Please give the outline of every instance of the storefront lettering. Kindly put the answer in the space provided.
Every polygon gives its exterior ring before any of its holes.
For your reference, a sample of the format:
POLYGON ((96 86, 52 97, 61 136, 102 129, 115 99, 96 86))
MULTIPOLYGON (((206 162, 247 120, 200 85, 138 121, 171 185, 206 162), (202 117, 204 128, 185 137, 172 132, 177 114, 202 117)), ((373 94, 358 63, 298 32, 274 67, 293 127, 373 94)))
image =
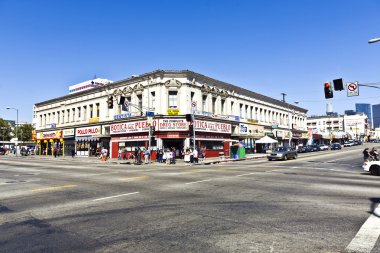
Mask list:
POLYGON ((216 132, 231 133, 231 124, 217 122, 201 121, 197 120, 194 122, 195 128, 195 130, 199 131, 212 132, 216 132))
POLYGON ((149 131, 149 123, 146 121, 138 121, 136 122, 130 122, 126 123, 112 124, 110 127, 110 133, 113 134, 133 133, 138 132, 145 132, 149 131))
POLYGON ((93 136, 100 135, 100 128, 101 130, 100 126, 98 126, 94 127, 82 128, 76 129, 76 136, 93 136))

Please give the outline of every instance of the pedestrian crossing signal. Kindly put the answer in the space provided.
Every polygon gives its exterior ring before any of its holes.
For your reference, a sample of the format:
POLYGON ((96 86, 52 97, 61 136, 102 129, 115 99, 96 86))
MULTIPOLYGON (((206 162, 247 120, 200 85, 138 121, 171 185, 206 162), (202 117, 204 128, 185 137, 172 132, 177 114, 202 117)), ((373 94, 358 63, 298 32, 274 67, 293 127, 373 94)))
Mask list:
POLYGON ((113 107, 113 96, 109 96, 107 101, 108 109, 112 109, 113 107))

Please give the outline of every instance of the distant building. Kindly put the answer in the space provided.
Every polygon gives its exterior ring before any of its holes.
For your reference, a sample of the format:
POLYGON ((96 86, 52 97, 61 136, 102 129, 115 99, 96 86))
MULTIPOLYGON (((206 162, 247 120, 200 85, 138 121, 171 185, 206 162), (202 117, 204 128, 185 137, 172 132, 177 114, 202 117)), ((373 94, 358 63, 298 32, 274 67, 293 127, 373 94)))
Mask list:
POLYGON ((349 116, 345 115, 344 118, 344 131, 348 134, 348 138, 351 139, 363 139, 367 136, 368 136, 369 131, 369 127, 367 115, 364 113, 358 113, 355 115, 349 116))
POLYGON ((333 106, 331 102, 330 102, 326 104, 326 114, 329 115, 332 113, 333 113, 333 106))
POLYGON ((356 103, 356 113, 365 113, 367 115, 368 119, 368 124, 369 128, 373 128, 372 121, 372 115, 371 108, 371 104, 361 103, 356 103))
POLYGON ((350 116, 350 115, 354 115, 357 113, 353 110, 346 110, 345 109, 344 114, 350 116))
POLYGON ((373 118, 372 116, 373 120, 372 122, 373 124, 373 128, 379 128, 380 126, 380 104, 376 104, 378 105, 372 105, 372 112, 373 118))

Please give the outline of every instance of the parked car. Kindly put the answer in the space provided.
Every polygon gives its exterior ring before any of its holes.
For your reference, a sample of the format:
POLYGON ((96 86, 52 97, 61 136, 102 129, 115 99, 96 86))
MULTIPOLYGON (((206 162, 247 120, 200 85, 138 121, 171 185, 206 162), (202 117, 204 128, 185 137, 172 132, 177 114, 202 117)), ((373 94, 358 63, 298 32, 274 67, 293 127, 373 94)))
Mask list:
POLYGON ((267 157, 269 161, 274 160, 286 160, 291 158, 296 159, 297 157, 297 152, 294 148, 288 147, 276 147, 270 154, 269 153, 267 157))
POLYGON ((380 161, 368 161, 370 162, 365 162, 362 166, 363 170, 370 173, 371 175, 375 175, 380 176, 380 161))
POLYGON ((321 150, 319 145, 313 144, 315 145, 310 145, 310 146, 312 150, 312 152, 316 151, 320 151, 321 150))
POLYGON ((309 152, 306 146, 298 146, 297 151, 298 153, 302 153, 309 152))
POLYGON ((354 142, 350 141, 346 141, 345 143, 344 141, 344 147, 350 147, 354 146, 354 142))
POLYGON ((2 147, 0 147, 0 155, 4 155, 5 153, 5 149, 2 147))
POLYGON ((354 140, 354 145, 362 145, 362 141, 360 140, 354 140))
POLYGON ((330 150, 339 150, 343 147, 338 143, 333 143, 330 148, 330 150))
POLYGON ((325 151, 329 149, 329 146, 325 144, 323 144, 319 146, 321 151, 325 151))

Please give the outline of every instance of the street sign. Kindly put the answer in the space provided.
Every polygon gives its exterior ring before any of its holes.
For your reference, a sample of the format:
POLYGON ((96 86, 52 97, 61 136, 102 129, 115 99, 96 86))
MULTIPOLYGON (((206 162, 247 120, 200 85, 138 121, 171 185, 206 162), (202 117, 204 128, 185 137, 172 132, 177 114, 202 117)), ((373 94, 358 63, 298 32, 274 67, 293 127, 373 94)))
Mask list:
POLYGON ((196 101, 192 101, 191 104, 192 108, 196 108, 197 106, 197 102, 196 101))
POLYGON ((149 117, 154 117, 154 112, 148 111, 146 111, 146 116, 149 117))
POLYGON ((355 82, 349 82, 346 84, 347 92, 347 96, 349 97, 354 96, 358 96, 359 94, 359 86, 357 81, 355 82))

